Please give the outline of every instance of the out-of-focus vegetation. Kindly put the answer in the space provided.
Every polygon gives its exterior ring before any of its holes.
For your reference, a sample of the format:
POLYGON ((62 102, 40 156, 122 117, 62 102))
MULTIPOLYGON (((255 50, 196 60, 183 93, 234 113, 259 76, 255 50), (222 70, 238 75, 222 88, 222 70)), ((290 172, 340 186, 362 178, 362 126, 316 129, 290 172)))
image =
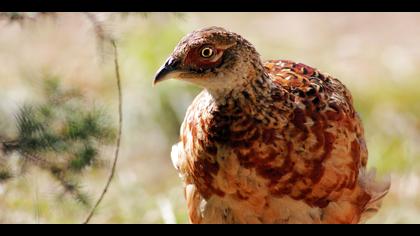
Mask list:
MULTIPOLYGON (((391 173, 392 187, 379 214, 368 222, 375 223, 420 223, 420 89, 420 28, 416 26, 420 19, 420 14, 410 13, 185 13, 181 14, 159 13, 118 15, 103 13, 97 16, 117 38, 120 49, 121 71, 123 79, 125 124, 121 155, 116 178, 99 210, 93 219, 94 223, 187 223, 187 217, 182 185, 171 163, 169 156, 171 145, 178 140, 178 131, 187 107, 200 89, 179 81, 168 81, 152 88, 153 74, 165 60, 183 35, 197 28, 214 25, 221 26, 241 34, 254 44, 264 59, 291 59, 316 67, 337 77, 352 91, 356 107, 364 122, 369 151, 369 166, 377 168, 379 177, 391 173)), ((33 88, 41 86, 45 73, 58 75, 64 87, 80 89, 89 100, 108 105, 106 110, 113 111, 112 118, 117 121, 117 100, 112 63, 102 60, 89 20, 80 13, 58 13, 53 17, 43 16, 35 21, 27 21, 23 24, 6 22, 0 18, 0 85, 2 89, 2 98, 0 102, 0 130, 13 133, 10 121, 25 101, 37 99, 42 95, 33 88)), ((69 198, 57 198, 56 194, 58 186, 46 173, 34 169, 24 175, 0 184, 0 222, 49 223, 80 223, 89 209, 69 198)), ((82 189, 93 197, 99 194, 107 176, 107 168, 98 168, 85 173, 82 189)), ((101 152, 101 158, 112 159, 112 149, 105 148, 101 152)))
POLYGON ((80 190, 80 178, 86 169, 100 165, 100 148, 105 144, 110 144, 115 138, 115 130, 104 109, 92 106, 88 107, 81 94, 76 90, 63 90, 58 79, 49 78, 44 81, 43 90, 43 101, 39 103, 29 102, 22 105, 15 116, 15 126, 16 134, 11 136, 5 133, 1 133, 0 150, 2 157, 0 164, 0 182, 4 183, 14 177, 18 178, 33 165, 47 172, 59 183, 63 189, 62 195, 68 193, 83 205, 90 206, 90 198, 80 190), (14 154, 18 154, 17 163, 13 163, 10 159, 14 154))

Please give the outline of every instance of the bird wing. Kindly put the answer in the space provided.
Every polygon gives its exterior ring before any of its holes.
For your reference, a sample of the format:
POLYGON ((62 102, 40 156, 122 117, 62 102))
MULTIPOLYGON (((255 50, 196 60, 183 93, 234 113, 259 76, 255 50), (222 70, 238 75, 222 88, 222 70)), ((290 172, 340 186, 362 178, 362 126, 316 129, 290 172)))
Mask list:
MULTIPOLYGON (((173 148, 172 158, 186 185, 185 193, 189 207, 190 221, 199 223, 204 219, 213 219, 217 203, 213 202, 206 205, 208 210, 196 210, 215 195, 222 198, 228 194, 235 197, 235 204, 254 204, 256 208, 261 209, 268 205, 274 215, 279 214, 287 215, 281 202, 285 199, 293 199, 287 203, 297 204, 299 210, 304 201, 311 209, 322 209, 321 213, 311 217, 314 222, 338 223, 358 222, 377 208, 389 185, 377 183, 369 172, 365 171, 367 160, 367 151, 361 121, 354 109, 351 94, 340 81, 309 66, 284 60, 277 60, 264 63, 266 72, 278 86, 274 87, 271 95, 260 99, 259 112, 241 113, 234 101, 221 106, 216 106, 210 95, 204 91, 198 95, 189 108, 181 129, 181 142, 173 148), (232 112, 221 112, 223 108, 232 112)), ((239 208, 241 212, 234 216, 250 216, 252 208, 239 208)), ((292 206, 286 206, 289 211, 295 213, 302 210, 292 211, 292 206)), ((267 219, 262 218, 264 222, 271 222, 267 219)))
POLYGON ((389 184, 377 183, 374 179, 366 177, 365 171, 368 154, 364 137, 364 131, 360 118, 354 109, 352 97, 348 89, 338 80, 310 66, 286 60, 271 60, 264 63, 265 70, 276 84, 280 85, 290 96, 288 97, 293 105, 293 110, 290 114, 289 123, 282 132, 289 145, 288 164, 288 173, 273 181, 272 186, 273 192, 282 195, 287 195, 297 200, 303 200, 310 205, 322 208, 339 206, 348 210, 333 210, 341 213, 341 216, 334 216, 333 222, 339 222, 340 217, 343 222, 349 222, 348 217, 353 217, 355 222, 359 221, 361 214, 369 208, 373 201, 378 202, 378 198, 382 198, 389 188, 389 184), (342 204, 328 204, 333 202, 342 204))

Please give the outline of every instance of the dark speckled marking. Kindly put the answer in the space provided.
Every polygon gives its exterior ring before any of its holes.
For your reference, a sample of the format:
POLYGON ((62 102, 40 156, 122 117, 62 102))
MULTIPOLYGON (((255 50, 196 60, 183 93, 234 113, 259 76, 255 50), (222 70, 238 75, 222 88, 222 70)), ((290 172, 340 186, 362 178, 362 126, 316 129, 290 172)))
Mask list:
MULTIPOLYGON (((323 188, 320 195, 315 195, 320 184, 325 172, 325 162, 330 158, 338 135, 326 130, 336 121, 352 132, 356 131, 351 118, 352 104, 343 104, 329 99, 331 92, 338 90, 332 87, 330 79, 315 69, 302 64, 284 61, 283 69, 277 65, 266 65, 266 69, 273 75, 276 88, 272 88, 268 94, 262 94, 265 85, 263 80, 255 80, 252 89, 240 92, 235 99, 231 94, 226 95, 227 104, 213 107, 210 113, 212 118, 204 122, 200 119, 200 129, 206 133, 207 140, 197 142, 209 157, 194 163, 194 178, 199 191, 206 199, 212 195, 224 196, 224 192, 214 186, 213 180, 220 170, 218 163, 214 161, 219 153, 217 147, 222 146, 230 147, 243 168, 254 169, 258 175, 268 180, 267 187, 274 196, 281 197, 288 195, 296 200, 304 200, 308 205, 324 208, 332 201, 330 194, 346 188, 355 188, 357 179, 357 168, 361 156, 359 143, 355 139, 351 144, 351 155, 354 163, 348 165, 354 173, 337 176, 337 182, 323 188), (304 169, 297 171, 296 162, 302 161, 299 156, 300 152, 297 148, 308 139, 310 134, 315 139, 315 143, 306 150, 314 153, 312 159, 304 159, 304 169), (287 116, 289 123, 281 124, 280 116, 287 116), (299 103, 304 106, 303 110, 292 104, 299 103), (263 102, 264 106, 257 107, 263 102)), ((244 201, 249 199, 249 194, 238 189, 234 195, 237 200, 244 201)), ((191 128, 192 134, 197 134, 197 129, 191 128)), ((366 201, 367 197, 361 197, 361 201, 366 201)))

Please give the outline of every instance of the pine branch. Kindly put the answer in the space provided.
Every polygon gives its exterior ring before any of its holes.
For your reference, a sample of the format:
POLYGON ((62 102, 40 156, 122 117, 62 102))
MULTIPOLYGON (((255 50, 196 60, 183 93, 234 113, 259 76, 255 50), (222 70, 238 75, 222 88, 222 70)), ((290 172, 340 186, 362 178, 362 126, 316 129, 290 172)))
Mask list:
POLYGON ((85 99, 73 90, 63 90, 60 86, 59 81, 46 80, 44 86, 44 98, 42 103, 23 105, 15 116, 17 135, 12 139, 7 139, 2 136, 0 140, 0 182, 4 182, 16 176, 8 165, 8 157, 12 153, 17 153, 22 163, 21 168, 27 165, 36 167, 51 174, 54 179, 60 183, 64 191, 86 207, 90 206, 88 197, 80 189, 77 177, 85 170, 98 162, 100 145, 112 143, 117 138, 113 126, 109 124, 108 116, 103 109, 85 107, 85 99))
MULTIPOLYGON (((21 155, 25 157, 25 160, 29 161, 39 168, 50 172, 53 177, 57 180, 64 189, 64 193, 68 193, 76 199, 80 203, 85 206, 89 206, 90 204, 89 198, 86 194, 82 192, 78 182, 74 180, 67 176, 68 174, 67 168, 63 167, 64 166, 60 167, 57 163, 51 162, 47 160, 36 155, 31 154, 27 153, 21 153, 21 155)), ((1 178, 1 171, 0 173, 0 180, 1 178)))
MULTIPOLYGON (((100 204, 103 200, 107 192, 114 177, 116 169, 119 156, 121 142, 123 122, 123 105, 121 79, 119 67, 118 53, 118 49, 115 40, 111 38, 109 38, 113 48, 114 56, 114 66, 117 85, 118 95, 118 104, 119 124, 117 138, 116 148, 115 150, 113 164, 109 174, 109 176, 100 196, 97 200, 93 208, 92 208, 84 222, 85 225, 89 223, 100 204)), ((99 34, 100 39, 103 39, 105 37, 103 28, 93 15, 89 13, 86 13, 88 17, 92 22, 95 28, 95 31, 100 33, 99 34)))
MULTIPOLYGON (((116 135, 113 128, 102 120, 106 116, 95 109, 82 109, 86 106, 79 102, 83 96, 75 90, 64 91, 60 88, 58 80, 47 79, 44 90, 46 97, 45 103, 36 105, 26 103, 15 117, 17 126, 17 136, 13 139, 5 139, 10 141, 3 141, 1 136, 0 141, 0 182, 8 180, 14 176, 8 167, 7 156, 14 152, 18 154, 24 165, 27 163, 50 173, 54 179, 58 181, 64 189, 65 193, 72 195, 78 201, 87 206, 89 202, 88 197, 80 191, 80 186, 76 178, 78 174, 90 166, 97 162, 99 144, 106 143, 116 140, 116 146, 111 169, 102 192, 90 211, 84 223, 88 224, 107 193, 115 174, 119 157, 122 134, 123 120, 123 104, 121 78, 119 64, 117 43, 106 31, 93 13, 85 13, 93 24, 95 33, 101 43, 106 41, 112 44, 118 96, 118 130, 116 135)), ((18 13, 0 13, 0 18, 6 18, 11 21, 21 22, 30 18, 36 18, 31 15, 18 13)), ((37 17, 44 14, 40 13, 33 15, 37 17)))
POLYGON ((80 203, 86 207, 90 205, 90 200, 88 196, 89 195, 87 195, 81 191, 81 188, 78 182, 71 179, 65 175, 65 172, 59 169, 56 169, 53 173, 54 176, 60 183, 64 188, 65 192, 70 194, 71 195, 80 203))
POLYGON ((15 22, 20 24, 22 25, 26 22, 24 21, 29 21, 33 22, 37 20, 40 17, 47 16, 52 17, 56 17, 57 13, 53 12, 0 12, 0 20, 3 19, 7 20, 9 24, 11 24, 15 22))
POLYGON ((9 166, 5 163, 0 162, 0 183, 5 182, 14 177, 11 171, 9 166))
POLYGON ((6 154, 12 151, 17 150, 19 146, 19 142, 17 141, 0 141, 0 154, 6 154))
POLYGON ((10 172, 11 171, 0 169, 0 183, 4 182, 14 177, 13 176, 10 172))

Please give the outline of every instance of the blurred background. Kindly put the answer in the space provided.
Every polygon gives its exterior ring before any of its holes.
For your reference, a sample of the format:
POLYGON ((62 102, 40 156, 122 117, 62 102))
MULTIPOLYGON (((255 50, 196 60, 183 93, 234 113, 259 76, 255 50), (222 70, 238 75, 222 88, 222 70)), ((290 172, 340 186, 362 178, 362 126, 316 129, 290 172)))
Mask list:
MULTIPOLYGON (((200 89, 179 81, 168 81, 152 88, 153 75, 166 59, 182 36, 195 29, 208 26, 221 26, 240 34, 253 43, 264 59, 286 59, 298 61, 317 68, 340 79, 352 92, 356 108, 363 119, 369 151, 369 167, 376 167, 379 176, 391 174, 392 186, 380 212, 368 223, 420 223, 420 26, 420 14, 409 13, 148 13, 123 14, 95 13, 107 31, 118 40, 124 97, 124 133, 117 173, 108 193, 93 219, 92 223, 188 223, 182 184, 170 161, 171 145, 178 141, 179 128, 188 106, 200 89)), ((78 13, 58 13, 21 21, 10 21, 0 18, 0 129, 4 132, 15 132, 12 124, 15 112, 22 103, 38 99, 40 85, 46 74, 58 77, 63 86, 80 89, 92 104, 100 104, 109 110, 116 125, 117 117, 117 97, 112 60, 112 50, 98 42, 90 21, 85 15, 78 13)), ((80 223, 87 214, 88 208, 70 198, 57 197, 59 185, 43 171, 34 168, 21 176, 0 184, 0 223, 80 223)), ((82 187, 94 200, 99 194, 108 176, 109 164, 101 168, 93 168, 84 174, 82 187)), ((112 145, 102 151, 102 159, 112 160, 113 149, 112 145)))

